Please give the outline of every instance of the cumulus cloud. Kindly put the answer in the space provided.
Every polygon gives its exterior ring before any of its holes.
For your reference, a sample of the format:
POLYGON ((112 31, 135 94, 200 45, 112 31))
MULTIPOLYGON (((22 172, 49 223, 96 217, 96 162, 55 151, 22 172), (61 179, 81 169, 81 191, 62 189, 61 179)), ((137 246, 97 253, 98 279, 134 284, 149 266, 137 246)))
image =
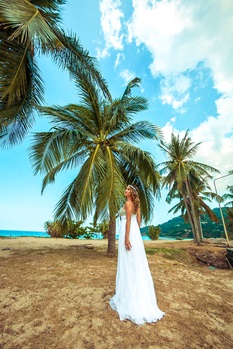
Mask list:
POLYGON ((130 81, 136 77, 135 73, 133 72, 131 72, 127 69, 125 69, 121 71, 120 75, 123 79, 124 81, 124 85, 127 85, 130 81))
POLYGON ((121 19, 124 17, 123 13, 120 9, 121 1, 119 0, 100 0, 101 23, 101 27, 104 35, 105 43, 105 47, 102 49, 97 48, 97 58, 104 58, 109 55, 109 48, 113 48, 116 50, 123 50, 123 45, 122 41, 123 39, 121 19))
MULTIPOLYGON (((190 134, 196 142, 204 141, 197 155, 198 160, 220 169, 223 175, 232 169, 233 145, 233 138, 232 134, 233 126, 232 112, 233 108, 233 67, 232 63, 233 47, 232 35, 233 27, 233 8, 231 0, 194 1, 182 0, 161 1, 133 0, 133 14, 128 24, 128 38, 130 42, 135 41, 136 45, 142 44, 151 52, 152 62, 149 67, 154 77, 163 77, 161 85, 161 97, 162 103, 170 104, 175 109, 183 110, 183 106, 189 97, 188 93, 191 83, 184 85, 184 91, 180 90, 179 84, 172 84, 171 79, 175 80, 186 73, 197 69, 199 63, 203 62, 206 68, 210 69, 214 87, 222 96, 216 101, 217 117, 210 116, 197 128, 190 134)), ((169 122, 164 129, 166 135, 174 129, 169 122)))
POLYGON ((191 85, 191 79, 187 77, 182 74, 178 76, 174 77, 174 76, 164 79, 161 80, 161 96, 160 98, 162 102, 162 104, 168 104, 172 106, 175 110, 179 110, 182 112, 182 108, 184 104, 188 101, 189 97, 189 93, 187 92, 191 85))
POLYGON ((233 160, 232 162, 233 154, 233 120, 232 116, 233 104, 233 98, 227 97, 220 97, 216 102, 218 117, 209 116, 199 127, 191 131, 190 135, 195 142, 203 141, 198 150, 197 157, 198 161, 209 164, 221 171, 221 175, 225 175, 231 170, 233 169, 233 160))
MULTIPOLYGON (((148 50, 151 56, 150 70, 153 77, 161 79, 161 94, 160 99, 163 104, 168 104, 181 113, 185 112, 185 104, 189 98, 192 81, 188 77, 190 72, 197 72, 200 62, 209 70, 213 81, 213 86, 221 97, 216 100, 217 116, 210 116, 190 133, 196 142, 204 141, 197 155, 199 160, 220 169, 223 175, 232 169, 233 145, 233 120, 232 116, 233 104, 233 67, 232 63, 233 49, 232 33, 233 29, 233 11, 232 0, 215 0, 209 1, 197 0, 193 1, 187 0, 132 0, 133 11, 128 23, 123 23, 123 15, 120 9, 120 1, 102 0, 102 26, 106 42, 106 53, 111 46, 117 50, 121 50, 123 46, 123 38, 127 39, 129 43, 135 43, 138 47, 142 44, 144 48, 148 50), (115 19, 112 33, 110 26, 110 12, 115 19), (122 36, 122 23, 127 30, 127 36, 122 36)), ((121 75, 126 84, 130 79, 130 71, 122 71, 121 75)), ((164 129, 167 135, 174 129, 169 122, 164 129)), ((199 98, 195 99, 196 104, 199 98)))
POLYGON ((216 88, 221 92, 225 93, 228 89, 232 91, 233 81, 233 73, 230 53, 233 49, 232 38, 232 23, 233 9, 231 0, 222 1, 220 0, 212 0, 211 2, 199 0, 194 1, 180 0, 167 1, 133 0, 134 11, 131 19, 128 24, 129 41, 135 40, 137 45, 144 44, 148 49, 152 56, 151 71, 154 76, 161 74, 165 76, 172 74, 177 75, 191 69, 195 69, 197 63, 203 61, 207 66, 211 68, 216 88))

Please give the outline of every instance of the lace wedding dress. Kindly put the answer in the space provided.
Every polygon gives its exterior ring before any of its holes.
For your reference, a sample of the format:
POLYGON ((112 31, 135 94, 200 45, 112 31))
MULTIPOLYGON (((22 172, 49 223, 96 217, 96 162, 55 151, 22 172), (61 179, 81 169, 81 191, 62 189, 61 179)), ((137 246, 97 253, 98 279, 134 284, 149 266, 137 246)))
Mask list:
POLYGON ((121 209, 119 213, 121 220, 121 224, 118 245, 118 262, 116 280, 116 294, 111 298, 110 303, 112 309, 118 312, 120 320, 124 320, 128 319, 137 324, 141 325, 145 323, 157 322, 159 320, 166 314, 160 310, 157 305, 155 290, 146 255, 139 227, 136 219, 136 215, 132 215, 130 230, 130 240, 132 247, 130 251, 126 250, 124 242, 125 238, 126 216, 125 210, 121 209))

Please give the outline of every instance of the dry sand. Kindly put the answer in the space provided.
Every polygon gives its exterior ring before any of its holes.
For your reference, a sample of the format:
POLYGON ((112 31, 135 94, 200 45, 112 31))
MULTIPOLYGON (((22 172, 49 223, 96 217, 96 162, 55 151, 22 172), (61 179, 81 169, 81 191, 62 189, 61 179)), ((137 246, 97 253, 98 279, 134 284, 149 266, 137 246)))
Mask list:
POLYGON ((148 259, 156 289, 158 304, 161 309, 166 312, 166 317, 156 323, 137 326, 129 321, 121 322, 116 312, 112 311, 109 305, 110 297, 114 294, 117 257, 111 258, 106 256, 107 240, 77 240, 34 238, 19 238, 15 239, 0 239, 0 268, 1 272, 0 307, 0 349, 129 349, 177 349, 229 349, 233 347, 233 271, 228 269, 218 269, 199 262, 192 256, 196 253, 205 259, 215 255, 215 260, 223 258, 226 248, 207 243, 197 248, 192 242, 177 241, 173 242, 145 242, 148 254, 148 259), (169 248, 170 250, 158 250, 154 255, 152 253, 154 248, 169 248))

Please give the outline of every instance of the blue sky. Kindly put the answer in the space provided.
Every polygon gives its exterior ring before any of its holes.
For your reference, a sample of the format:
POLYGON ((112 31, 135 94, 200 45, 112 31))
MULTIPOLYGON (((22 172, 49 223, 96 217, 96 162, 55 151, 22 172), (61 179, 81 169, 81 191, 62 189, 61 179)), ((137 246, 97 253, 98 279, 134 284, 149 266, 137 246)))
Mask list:
MULTIPOLYGON (((101 71, 108 83, 110 91, 115 98, 120 96, 129 80, 137 76, 143 79, 140 88, 135 89, 135 93, 148 98, 149 106, 147 111, 137 115, 137 120, 149 120, 162 128, 165 139, 169 141, 171 132, 182 134, 188 129, 193 140, 202 143, 194 160, 211 165, 221 171, 218 177, 226 174, 233 169, 233 66, 232 62, 233 50, 232 34, 233 30, 233 7, 232 0, 213 0, 209 1, 197 0, 134 0, 130 1, 116 0, 79 0, 68 0, 63 9, 63 27, 77 34, 83 46, 97 59, 101 71)), ((34 176, 28 156, 28 149, 32 137, 30 133, 22 144, 9 150, 0 151, 0 177, 1 189, 0 212, 0 229, 25 230, 35 230, 42 231, 44 222, 52 219, 54 207, 58 201, 62 192, 74 177, 75 171, 66 172, 57 177, 55 184, 48 186, 41 197, 42 176, 34 176)), ((46 89, 45 98, 45 105, 65 105, 71 102, 78 102, 77 92, 67 73, 58 69, 48 58, 39 57, 38 61, 46 89)), ((156 204, 154 217, 151 224, 159 224, 173 217, 168 211, 170 207, 165 202, 165 192, 156 204)), ((142 147, 151 152, 159 164, 166 159, 158 148, 155 142, 143 143, 142 147)), ((48 119, 37 118, 32 132, 44 131, 49 128, 48 119)), ((224 193, 226 186, 232 184, 231 176, 216 182, 219 193, 224 193)))

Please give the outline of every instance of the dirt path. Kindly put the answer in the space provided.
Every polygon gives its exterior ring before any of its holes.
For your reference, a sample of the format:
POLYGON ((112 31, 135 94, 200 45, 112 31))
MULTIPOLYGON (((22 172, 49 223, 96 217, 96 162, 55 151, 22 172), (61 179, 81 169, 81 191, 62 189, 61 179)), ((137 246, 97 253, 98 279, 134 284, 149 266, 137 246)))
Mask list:
MULTIPOLYGON (((1 308, 0 313, 0 349, 124 349, 128 348, 139 349, 195 349, 199 348, 214 349, 231 349, 233 341, 233 271, 210 267, 197 261, 187 252, 187 248, 194 248, 194 244, 170 243, 146 243, 149 263, 156 289, 159 307, 168 314, 158 323, 138 326, 128 321, 121 322, 116 312, 112 311, 109 305, 109 299, 114 294, 116 265, 118 259, 106 257, 106 242, 82 242, 69 244, 62 241, 52 245, 44 239, 30 247, 20 238, 15 245, 10 241, 0 241, 1 256, 0 261, 1 280, 0 291, 1 308), (176 252, 181 248, 181 253, 176 252), (154 255, 154 247, 157 251, 154 255)), ((209 249, 218 253, 221 249, 214 246, 200 246, 205 251, 209 249)))

